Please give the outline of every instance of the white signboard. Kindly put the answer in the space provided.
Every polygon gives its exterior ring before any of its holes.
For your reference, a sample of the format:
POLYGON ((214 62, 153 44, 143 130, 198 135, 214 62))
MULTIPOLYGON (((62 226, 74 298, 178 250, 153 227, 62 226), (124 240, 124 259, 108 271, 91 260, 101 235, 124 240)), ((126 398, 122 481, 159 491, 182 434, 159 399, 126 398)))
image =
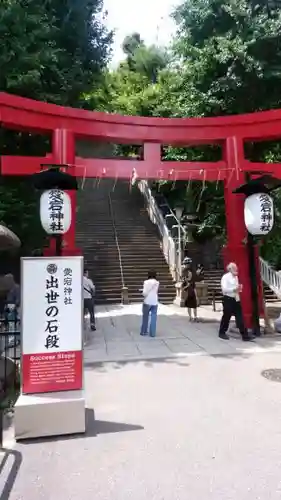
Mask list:
POLYGON ((55 257, 53 258, 22 258, 21 290, 22 304, 22 371, 23 393, 50 392, 64 390, 82 389, 82 335, 83 313, 82 301, 83 257, 55 257))
POLYGON ((254 194, 246 198, 244 208, 244 215, 245 223, 246 227, 250 234, 255 235, 266 235, 272 230, 274 222, 274 210, 273 201, 270 195, 263 193, 257 193, 259 194, 254 194))
POLYGON ((46 190, 41 196, 40 201, 40 218, 43 229, 49 234, 62 234, 66 233, 69 229, 71 224, 71 200, 69 194, 61 190, 57 189, 46 190))

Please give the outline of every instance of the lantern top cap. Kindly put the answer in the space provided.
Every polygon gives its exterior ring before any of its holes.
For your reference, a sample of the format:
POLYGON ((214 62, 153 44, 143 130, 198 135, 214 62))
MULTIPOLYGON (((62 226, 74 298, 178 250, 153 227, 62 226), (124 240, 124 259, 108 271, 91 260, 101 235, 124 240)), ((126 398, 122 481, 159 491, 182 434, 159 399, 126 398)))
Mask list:
POLYGON ((66 168, 70 166, 62 164, 61 165, 51 164, 42 164, 41 167, 50 167, 45 170, 43 170, 32 175, 31 177, 35 187, 40 190, 56 189, 67 190, 78 190, 78 186, 77 182, 76 177, 69 174, 60 170, 60 168, 66 168))
POLYGON ((271 175, 263 175, 263 176, 253 179, 233 190, 233 193, 240 194, 244 194, 248 197, 254 194, 263 193, 268 194, 272 191, 281 187, 281 180, 276 178, 271 175))

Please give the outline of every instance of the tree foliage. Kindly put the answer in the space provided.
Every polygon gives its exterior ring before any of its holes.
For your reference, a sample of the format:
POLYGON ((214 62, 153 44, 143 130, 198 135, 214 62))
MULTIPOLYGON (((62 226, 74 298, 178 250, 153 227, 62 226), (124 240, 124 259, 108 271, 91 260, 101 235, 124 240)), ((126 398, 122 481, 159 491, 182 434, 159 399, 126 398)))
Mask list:
MULTIPOLYGON (((211 116, 252 112, 281 107, 281 96, 279 90, 281 79, 280 51, 281 47, 281 5, 279 1, 259 0, 185 0, 174 14, 178 27, 178 35, 175 43, 174 50, 177 61, 181 61, 182 67, 174 93, 178 96, 180 105, 176 116, 211 116)), ((280 143, 250 143, 246 144, 246 152, 249 158, 256 161, 280 161, 281 152, 280 143)), ((280 250, 281 246, 280 230, 281 226, 280 215, 278 215, 274 231, 271 236, 265 239, 262 251, 265 257, 275 264, 281 264, 280 250), (277 244, 272 245, 272 237, 277 244)), ((281 213, 281 195, 275 194, 277 214, 281 213)), ((215 209, 215 205, 212 201, 207 208, 204 222, 215 209)), ((217 217, 217 221, 221 216, 221 210, 217 217)))
MULTIPOLYGON (((281 82, 281 2, 277 0, 184 0, 173 14, 177 25, 177 34, 165 64, 158 66, 156 79, 141 65, 136 65, 137 57, 148 50, 137 33, 125 39, 124 48, 128 59, 116 70, 107 75, 107 102, 109 111, 149 116, 200 117, 244 113, 281 107, 281 95, 279 90, 281 82)), ((201 219, 199 230, 200 237, 208 237, 212 234, 223 234, 225 228, 223 198, 223 186, 219 183, 212 184, 186 183, 165 183, 160 186, 172 203, 181 199, 189 211, 197 211, 201 219), (198 196, 200 200, 200 208, 198 212, 198 196)), ((280 161, 281 153, 280 143, 246 143, 245 150, 248 158, 257 161, 280 161)), ((164 159, 177 160, 197 160, 201 161, 220 159, 219 154, 210 148, 198 150, 169 147, 164 151, 164 159)), ((266 239, 263 250, 265 256, 276 263, 280 254, 278 245, 272 246, 271 237, 266 239)), ((276 193, 277 212, 281 213, 280 194, 276 193)), ((275 239, 281 226, 277 217, 275 239)))
MULTIPOLYGON (((83 106, 83 93, 100 84, 102 73, 110 54, 112 34, 106 30, 101 16, 102 0, 46 0, 39 2, 35 0, 0 0, 0 36, 1 40, 0 63, 0 90, 25 97, 76 107, 83 106)), ((2 178, 0 189, 0 218, 4 221, 21 236, 24 245, 30 247, 31 242, 38 246, 35 235, 31 238, 32 232, 37 231, 38 211, 36 204, 36 197, 28 180, 2 178)), ((0 154, 44 155, 48 146, 48 139, 44 137, 37 137, 30 134, 14 133, 2 130, 0 140, 0 154)))
POLYGON ((110 50, 111 34, 107 32, 102 23, 99 15, 102 5, 101 0, 46 0, 42 3, 35 0, 5 0, 0 3, 0 31, 1 41, 0 64, 1 68, 0 79, 0 90, 5 91, 23 96, 56 103, 75 106, 81 104, 81 94, 92 87, 94 80, 98 78, 107 61, 110 50))
POLYGON ((120 68, 126 68, 130 71, 141 75, 147 77, 148 81, 147 84, 151 83, 155 84, 157 81, 158 75, 161 70, 167 66, 169 59, 166 49, 156 46, 157 45, 146 46, 139 33, 133 33, 125 38, 123 45, 123 50, 126 55, 126 62, 120 65, 120 68))

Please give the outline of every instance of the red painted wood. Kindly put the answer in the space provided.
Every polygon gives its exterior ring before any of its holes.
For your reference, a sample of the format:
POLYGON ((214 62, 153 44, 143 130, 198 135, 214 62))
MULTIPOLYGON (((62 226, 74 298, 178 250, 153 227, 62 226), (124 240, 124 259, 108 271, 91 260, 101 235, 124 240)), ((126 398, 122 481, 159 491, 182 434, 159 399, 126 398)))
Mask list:
MULTIPOLYGON (((267 140, 281 137, 281 110, 276 110, 243 115, 208 118, 177 119, 123 116, 62 107, 6 94, 0 92, 0 121, 3 127, 53 134, 52 154, 45 158, 1 156, 1 174, 6 175, 28 175, 40 170, 40 163, 48 162, 76 164, 71 173, 79 177, 105 177, 130 179, 135 168, 139 179, 192 180, 212 181, 225 180, 225 199, 228 241, 225 250, 226 262, 233 260, 238 264, 243 285, 242 306, 247 326, 251 326, 251 318, 252 312, 247 251, 245 245, 246 229, 244 223, 244 199, 242 195, 233 194, 232 190, 244 182, 244 172, 248 170, 255 172, 269 172, 281 178, 281 164, 252 163, 245 159, 243 144, 251 140, 267 140), (75 137, 90 138, 95 141, 144 145, 144 161, 116 159, 86 159, 75 157, 75 137), (204 143, 222 145, 224 152, 223 162, 161 162, 161 145, 185 146, 204 143)), ((66 243, 65 252, 75 254, 75 227, 74 223, 65 239, 66 243)), ((72 194, 73 212, 73 221, 75 221, 76 201, 76 194, 72 194)), ((53 252, 51 244, 49 251, 53 252)))
MULTIPOLYGON (((53 157, 56 163, 69 165, 67 172, 71 175, 75 175, 75 138, 73 132, 67 129, 55 129, 53 133, 52 143, 53 157)), ((71 225, 68 232, 63 237, 63 247, 62 251, 63 255, 76 255, 79 253, 76 247, 75 242, 76 212, 77 202, 77 195, 76 191, 67 191, 71 199, 72 215, 71 225)))
MULTIPOLYGON (((227 244, 224 250, 224 255, 225 267, 229 262, 234 262, 238 265, 240 282, 243 284, 243 290, 241 296, 241 301, 245 323, 248 328, 252 328, 252 316, 253 310, 251 296, 251 285, 249 273, 249 261, 246 243, 247 239, 247 231, 244 222, 244 204, 245 196, 241 194, 234 194, 233 191, 235 189, 246 181, 244 172, 240 168, 245 169, 248 163, 244 158, 243 140, 239 137, 231 137, 227 139, 224 150, 224 158, 228 166, 233 165, 235 168, 233 173, 225 183, 225 204, 227 235, 227 244)), ((261 280, 259 273, 259 269, 257 266, 258 274, 258 284, 259 296, 260 314, 262 314, 261 280)), ((256 250, 258 257, 258 250, 256 250)))
POLYGON ((265 138, 270 139, 281 136, 281 110, 276 110, 243 115, 209 118, 174 119, 164 118, 121 116, 64 107, 23 98, 16 96, 0 93, 0 120, 3 126, 32 131, 43 132, 52 131, 59 128, 72 130, 79 137, 90 137, 94 139, 122 143, 132 143, 157 142, 163 144, 173 144, 182 145, 217 142, 224 141, 227 137, 236 136, 242 137, 246 140, 251 140, 265 138))
POLYGON ((40 165, 46 163, 55 163, 53 156, 39 157, 32 157, 24 156, 26 157, 18 156, 1 156, 1 175, 8 175, 12 176, 14 175, 18 176, 23 175, 30 175, 37 172, 40 172, 40 165))

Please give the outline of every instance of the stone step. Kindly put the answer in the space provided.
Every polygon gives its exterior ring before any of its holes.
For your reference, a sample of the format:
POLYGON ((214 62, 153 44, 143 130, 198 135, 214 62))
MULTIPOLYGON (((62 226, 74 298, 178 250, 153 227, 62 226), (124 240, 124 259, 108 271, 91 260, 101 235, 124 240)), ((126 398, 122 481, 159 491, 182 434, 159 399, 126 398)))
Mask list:
MULTIPOLYGON (((160 295, 166 303, 172 302, 175 296, 175 287, 161 249, 156 226, 152 224, 145 209, 142 195, 134 190, 130 191, 127 183, 117 181, 114 191, 110 194, 112 202, 113 214, 121 256, 125 284, 129 289, 130 301, 142 302, 142 297, 140 289, 150 267, 157 270, 160 282, 160 295)), ((79 203, 77 241, 84 252, 85 261, 97 288, 97 303, 121 303, 121 290, 122 284, 118 252, 110 209, 108 195, 115 183, 101 180, 98 187, 93 188, 93 183, 86 181, 84 191, 79 193, 79 203)))

